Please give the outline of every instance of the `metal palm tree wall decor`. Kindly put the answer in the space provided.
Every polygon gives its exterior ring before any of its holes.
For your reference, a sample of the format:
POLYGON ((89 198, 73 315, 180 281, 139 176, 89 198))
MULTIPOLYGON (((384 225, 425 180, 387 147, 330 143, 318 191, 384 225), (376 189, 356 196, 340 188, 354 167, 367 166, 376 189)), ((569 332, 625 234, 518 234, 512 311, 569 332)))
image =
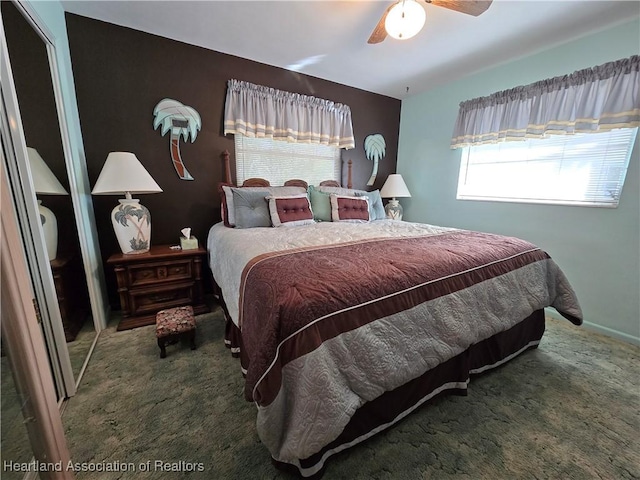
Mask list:
POLYGON ((366 157, 371 161, 373 161, 373 167, 371 176, 367 182, 367 186, 373 185, 376 179, 378 168, 378 162, 385 156, 386 143, 384 137, 380 134, 371 134, 364 139, 364 146, 366 157))
POLYGON ((201 120, 200 116, 196 110, 190 106, 186 106, 176 100, 165 98, 158 103, 154 109, 154 129, 156 129, 161 125, 161 135, 163 136, 170 131, 170 151, 173 164, 179 177, 184 180, 193 180, 192 176, 185 167, 181 158, 180 151, 179 142, 181 135, 186 142, 190 137, 192 144, 195 140, 198 132, 201 128, 201 120))

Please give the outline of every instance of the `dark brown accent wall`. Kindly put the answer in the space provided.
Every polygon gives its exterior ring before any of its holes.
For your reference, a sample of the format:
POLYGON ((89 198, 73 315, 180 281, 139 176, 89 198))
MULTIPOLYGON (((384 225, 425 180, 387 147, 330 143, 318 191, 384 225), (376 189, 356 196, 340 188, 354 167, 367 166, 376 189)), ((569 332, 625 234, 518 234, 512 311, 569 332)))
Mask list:
MULTIPOLYGON (((219 154, 226 149, 233 155, 233 135, 223 136, 223 117, 227 80, 233 78, 292 92, 315 96, 351 106, 356 148, 343 152, 343 160, 353 159, 353 185, 365 189, 373 165, 366 158, 363 147, 364 138, 371 133, 380 133, 387 139, 386 155, 380 163, 376 184, 368 189, 381 188, 388 174, 395 173, 401 102, 395 99, 298 73, 115 25, 67 13, 66 18, 76 92, 90 184, 92 188, 110 151, 129 151, 135 154, 165 192, 138 196, 152 214, 152 244, 177 244, 181 228, 190 226, 202 245, 206 245, 207 233, 211 225, 220 220, 219 201, 215 186, 224 178, 219 154), (181 141, 182 158, 194 181, 179 180, 170 159, 169 138, 153 128, 153 108, 162 98, 171 98, 196 109, 202 118, 202 127, 194 143, 181 141)), ((117 203, 118 196, 94 196, 93 200, 103 260, 119 250, 109 219, 110 212, 117 203)), ((114 276, 106 269, 107 283, 112 306, 118 307, 114 276)))

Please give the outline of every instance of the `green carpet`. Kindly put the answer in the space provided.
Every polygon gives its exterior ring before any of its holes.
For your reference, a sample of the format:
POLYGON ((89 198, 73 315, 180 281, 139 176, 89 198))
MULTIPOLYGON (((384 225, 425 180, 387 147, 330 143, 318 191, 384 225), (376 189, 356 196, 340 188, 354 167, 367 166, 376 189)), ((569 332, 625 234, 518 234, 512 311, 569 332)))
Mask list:
MULTIPOLYGON (((1 403, 0 416, 1 423, 0 428, 0 477, 4 480, 19 480, 24 478, 24 472, 16 471, 6 467, 9 462, 20 463, 27 463, 32 460, 33 454, 26 427, 23 413, 21 409, 26 400, 18 392, 13 377, 9 360, 4 351, 0 361, 0 371, 1 375, 0 394, 1 403)), ((74 341, 67 343, 74 378, 77 379, 95 337, 95 329, 91 318, 88 318, 74 341)))
MULTIPOLYGON (((593 333, 564 321, 549 320, 541 345, 497 369, 472 379, 467 397, 443 396, 415 412, 391 429, 330 459, 324 479, 617 479, 640 478, 640 348, 593 333)), ((192 352, 187 345, 169 346, 167 359, 160 360, 153 325, 117 333, 113 327, 102 333, 77 395, 69 401, 63 420, 73 461, 82 469, 115 469, 119 472, 76 472, 77 479, 244 479, 295 478, 275 470, 255 431, 255 406, 242 398, 243 381, 238 360, 231 357, 223 343, 224 323, 220 309, 198 317, 198 349, 192 352)))
POLYGON ((33 456, 21 406, 24 404, 24 397, 18 393, 17 387, 14 381, 9 360, 4 351, 0 361, 1 382, 0 387, 0 460, 1 470, 0 477, 4 480, 21 480, 25 474, 5 467, 5 462, 28 463, 33 456))

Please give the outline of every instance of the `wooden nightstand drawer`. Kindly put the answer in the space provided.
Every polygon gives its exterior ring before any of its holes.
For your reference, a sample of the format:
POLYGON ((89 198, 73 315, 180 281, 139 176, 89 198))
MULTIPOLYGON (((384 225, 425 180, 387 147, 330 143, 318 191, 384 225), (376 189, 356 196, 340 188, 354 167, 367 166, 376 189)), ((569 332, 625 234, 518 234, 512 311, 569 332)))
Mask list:
POLYGON ((202 263, 206 256, 206 249, 202 248, 187 250, 174 250, 168 245, 151 246, 150 252, 134 255, 114 254, 106 262, 114 267, 122 311, 122 319, 118 325, 118 330, 128 329, 155 323, 155 314, 161 310, 179 306, 192 305, 195 315, 210 311, 203 298, 202 275, 202 263))
POLYGON ((153 263, 141 265, 133 265, 127 270, 130 277, 129 284, 132 287, 136 286, 153 285, 163 282, 177 281, 192 278, 192 262, 188 259, 183 260, 170 261, 159 263, 153 263))
POLYGON ((164 309, 179 306, 191 304, 194 296, 193 282, 171 284, 164 287, 155 287, 147 289, 142 288, 130 291, 131 309, 131 315, 143 315, 156 312, 160 309, 164 309))

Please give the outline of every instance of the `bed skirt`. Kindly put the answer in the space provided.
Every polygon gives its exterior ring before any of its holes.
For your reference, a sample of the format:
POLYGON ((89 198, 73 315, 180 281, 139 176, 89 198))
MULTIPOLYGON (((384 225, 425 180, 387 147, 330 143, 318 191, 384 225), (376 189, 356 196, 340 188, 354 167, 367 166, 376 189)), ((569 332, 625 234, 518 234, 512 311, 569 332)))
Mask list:
MULTIPOLYGON (((499 333, 470 347, 465 351, 394 390, 386 392, 374 400, 366 403, 355 413, 339 437, 312 456, 298 461, 296 465, 272 460, 275 466, 306 478, 312 477, 318 478, 322 475, 327 459, 331 456, 357 444, 395 424, 415 410, 442 393, 466 395, 470 376, 500 366, 528 349, 537 347, 545 329, 544 309, 539 309, 508 330, 499 333)), ((227 318, 225 343, 234 356, 240 356, 243 372, 247 369, 246 358, 243 354, 240 330, 227 318)))

